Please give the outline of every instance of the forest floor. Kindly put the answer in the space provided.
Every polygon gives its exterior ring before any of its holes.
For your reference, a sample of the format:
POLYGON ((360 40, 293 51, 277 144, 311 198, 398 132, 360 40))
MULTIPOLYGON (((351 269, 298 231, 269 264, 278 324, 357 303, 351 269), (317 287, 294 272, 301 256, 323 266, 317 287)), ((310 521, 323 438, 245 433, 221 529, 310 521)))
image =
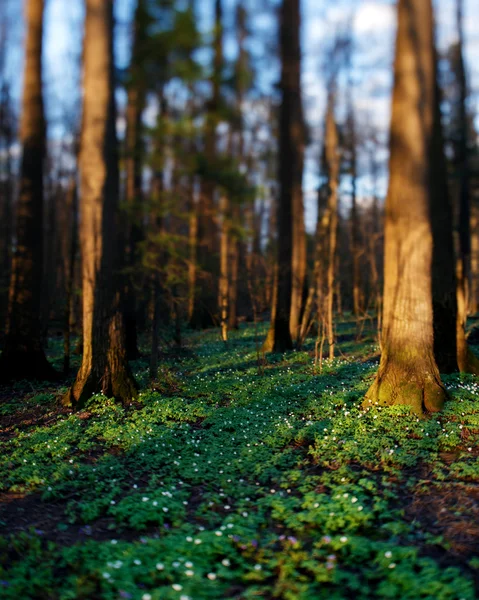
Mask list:
MULTIPOLYGON (((0 390, 0 598, 190 600, 273 598, 293 600, 394 598, 398 599, 471 600, 479 596, 479 381, 470 375, 443 377, 451 396, 443 413, 421 421, 402 408, 361 410, 361 402, 378 366, 378 349, 368 323, 357 342, 355 324, 347 318, 338 325, 338 358, 324 363, 321 375, 314 372, 314 339, 300 352, 267 356, 264 368, 258 366, 253 325, 242 325, 226 345, 218 340, 218 331, 187 334, 184 349, 164 351, 157 385, 148 384, 146 359, 131 363, 142 389, 137 403, 124 407, 97 396, 79 414, 62 409, 60 400, 68 382, 56 386, 23 384, 0 390)), ((52 340, 50 355, 58 367, 61 363, 60 340, 52 340)))

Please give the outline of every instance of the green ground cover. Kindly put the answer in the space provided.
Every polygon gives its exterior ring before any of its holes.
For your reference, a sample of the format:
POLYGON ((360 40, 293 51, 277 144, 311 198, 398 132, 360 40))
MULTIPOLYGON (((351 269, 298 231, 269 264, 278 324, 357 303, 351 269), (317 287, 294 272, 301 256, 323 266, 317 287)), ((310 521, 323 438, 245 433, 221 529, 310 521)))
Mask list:
POLYGON ((64 388, 19 384, 15 390, 2 390, 0 402, 0 598, 191 600, 273 598, 289 600, 397 598, 466 599, 476 598, 479 575, 479 382, 469 375, 443 378, 452 396, 443 413, 421 421, 402 408, 361 410, 361 400, 377 368, 378 351, 372 337, 360 343, 354 341, 354 324, 346 321, 340 325, 341 357, 325 364, 321 375, 314 373, 312 342, 301 352, 267 356, 263 375, 258 369, 253 326, 242 326, 225 346, 214 332, 189 335, 185 351, 165 353, 157 386, 147 385, 147 360, 133 363, 143 390, 136 405, 124 407, 102 397, 94 397, 83 412, 69 413, 59 403, 64 388))

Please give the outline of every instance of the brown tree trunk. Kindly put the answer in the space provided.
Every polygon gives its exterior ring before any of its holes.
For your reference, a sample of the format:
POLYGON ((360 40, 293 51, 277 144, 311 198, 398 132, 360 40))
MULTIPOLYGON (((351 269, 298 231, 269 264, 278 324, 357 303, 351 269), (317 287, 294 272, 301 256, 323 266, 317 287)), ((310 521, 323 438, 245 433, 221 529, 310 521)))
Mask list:
POLYGON ((146 82, 143 62, 145 58, 144 51, 146 20, 144 0, 138 0, 134 20, 133 44, 126 114, 127 127, 125 143, 126 147, 126 199, 128 210, 127 218, 126 253, 128 274, 125 279, 124 306, 123 311, 125 323, 126 347, 128 360, 139 358, 136 315, 137 311, 137 306, 134 282, 134 272, 139 260, 138 251, 138 246, 144 237, 141 226, 142 190, 142 160, 143 156, 141 134, 142 118, 145 102, 145 90, 146 82))
POLYGON ((64 306, 64 352, 63 371, 65 375, 69 374, 71 349, 70 345, 72 324, 74 280, 77 249, 78 221, 78 197, 76 177, 72 176, 67 194, 67 217, 65 220, 65 225, 69 225, 70 235, 65 237, 69 243, 69 247, 64 248, 65 308, 64 306))
POLYGON ((471 239, 470 174, 468 140, 467 99, 467 87, 463 53, 464 44, 463 39, 463 0, 457 0, 457 24, 459 43, 458 76, 459 94, 459 117, 460 137, 456 157, 459 167, 459 253, 456 272, 457 282, 457 321, 456 325, 457 341, 457 361, 460 372, 467 372, 479 375, 479 360, 472 352, 465 339, 465 330, 469 300, 471 276, 471 239))
POLYGON ((290 330, 293 277, 293 212, 297 207, 302 182, 303 152, 304 141, 303 137, 300 83, 301 58, 300 51, 300 13, 299 0, 282 0, 280 19, 281 91, 282 97, 279 114, 279 153, 278 176, 280 187, 278 206, 278 250, 277 257, 278 273, 276 285, 276 313, 264 346, 265 351, 283 352, 292 349, 293 344, 290 330))
MULTIPOLYGON (((238 317, 237 313, 238 299, 238 285, 239 263, 239 240, 237 235, 234 231, 230 237, 229 250, 229 300, 228 323, 229 329, 238 329, 238 317)), ((232 208, 235 222, 238 222, 240 218, 240 212, 236 206, 232 208)))
POLYGON ((340 163, 338 149, 338 134, 334 114, 333 98, 330 96, 326 121, 326 135, 325 147, 329 189, 327 212, 329 212, 329 220, 327 260, 328 265, 326 279, 327 288, 326 291, 326 329, 329 348, 329 358, 333 360, 335 347, 334 324, 334 307, 335 285, 336 258, 338 220, 338 183, 340 163))
POLYGON ((81 219, 80 234, 82 257, 83 301, 83 353, 82 364, 72 387, 65 398, 65 403, 79 408, 96 392, 126 402, 137 395, 137 388, 129 368, 126 355, 124 323, 120 298, 120 262, 119 234, 120 226, 119 203, 119 179, 116 128, 116 112, 114 92, 113 37, 113 0, 87 0, 84 45, 84 87, 83 120, 81 136, 79 163, 81 174, 81 219))
POLYGON ((434 355, 434 345, 431 272, 433 243, 430 215, 430 196, 431 156, 429 144, 433 135, 436 83, 432 4, 430 0, 399 0, 390 144, 390 183, 386 202, 384 312, 381 361, 375 381, 367 393, 365 406, 401 404, 408 405, 417 413, 440 410, 446 397, 434 355))
POLYGON ((197 257, 198 235, 198 213, 194 197, 193 185, 190 185, 189 195, 190 197, 189 218, 188 229, 188 246, 189 250, 188 259, 188 322, 192 322, 194 311, 196 297, 195 288, 196 290, 197 272, 197 257))
POLYGON ((479 207, 476 203, 471 206, 471 287, 469 297, 469 313, 476 316, 479 311, 479 207))
MULTIPOLYGON (((11 273, 12 251, 13 209, 13 201, 14 179, 12 155, 12 147, 15 140, 14 133, 13 112, 11 104, 10 90, 8 85, 4 83, 0 91, 0 139, 4 153, 4 168, 3 172, 4 178, 0 183, 0 322, 5 323, 8 306, 8 292, 11 273)), ((0 330, 0 343, 3 347, 4 330, 0 330)), ((0 52, 4 52, 4 48, 0 46, 0 52)))
MULTIPOLYGON (((293 227, 292 252, 292 286, 291 299, 290 330, 293 343, 297 343, 300 333, 300 327, 304 304, 307 262, 306 236, 305 231, 303 194, 302 184, 304 160, 305 128, 302 103, 300 74, 295 71, 292 75, 291 85, 296 87, 292 90, 291 107, 291 121, 289 125, 292 137, 292 143, 295 147, 295 168, 292 195, 293 193, 293 206, 292 223, 293 227)), ((292 43, 293 47, 292 52, 300 53, 300 40, 293 38, 292 43)), ((290 27, 299 28, 300 24, 294 21, 290 27)), ((296 15, 292 15, 295 20, 296 15)))
POLYGON ((356 126, 353 108, 351 106, 349 118, 349 126, 351 139, 350 142, 351 146, 350 150, 351 154, 351 172, 352 186, 350 219, 351 233, 352 276, 353 300, 353 313, 356 318, 362 313, 360 265, 359 228, 359 222, 357 202, 357 158, 356 135, 356 126))
POLYGON ((4 350, 0 359, 0 380, 23 379, 49 379, 56 375, 46 359, 42 345, 41 326, 41 300, 43 257, 42 239, 43 227, 43 203, 44 199, 43 170, 45 151, 45 125, 42 86, 42 48, 44 0, 27 0, 25 5, 27 26, 21 134, 23 148, 20 178, 20 190, 17 207, 16 248, 13 259, 9 292, 9 302, 4 350))
POLYGON ((189 325, 194 328, 206 328, 217 324, 218 274, 218 256, 217 227, 215 221, 215 185, 211 175, 212 169, 216 156, 216 130, 219 120, 219 114, 221 99, 221 87, 223 64, 223 23, 222 0, 215 0, 214 60, 212 80, 213 95, 208 105, 205 128, 205 157, 207 165, 207 172, 201 183, 200 197, 197 204, 198 214, 197 220, 196 279, 195 298, 193 310, 189 325))
POLYGON ((229 249, 229 230, 230 226, 229 219, 228 197, 223 193, 220 202, 221 225, 220 234, 220 267, 219 296, 218 301, 220 312, 220 320, 221 336, 222 340, 226 342, 228 338, 228 321, 229 289, 229 271, 228 267, 229 249))

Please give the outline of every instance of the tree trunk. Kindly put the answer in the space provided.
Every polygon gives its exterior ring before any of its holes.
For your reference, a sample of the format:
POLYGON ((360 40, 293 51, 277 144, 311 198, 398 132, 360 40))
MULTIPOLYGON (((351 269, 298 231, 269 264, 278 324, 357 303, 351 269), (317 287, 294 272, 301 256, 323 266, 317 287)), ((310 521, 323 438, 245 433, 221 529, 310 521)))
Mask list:
POLYGON ((470 291, 471 273, 471 236, 470 177, 468 142, 467 97, 467 87, 463 53, 464 44, 463 39, 463 0, 457 0, 457 23, 459 43, 458 75, 459 95, 459 116, 460 138, 456 153, 456 157, 459 168, 459 253, 456 272, 457 282, 457 320, 456 324, 457 342, 457 362, 460 371, 479 375, 479 361, 472 352, 465 339, 465 330, 470 291))
POLYGON ((223 193, 220 202, 221 223, 220 242, 220 270, 219 293, 218 301, 220 312, 220 318, 221 336, 222 340, 226 342, 228 338, 228 325, 229 291, 229 271, 228 267, 229 249, 229 230, 230 226, 229 219, 228 197, 223 193))
POLYGON ((390 144, 390 179, 386 205, 385 246, 384 319, 381 360, 377 376, 366 397, 365 406, 401 404, 408 405, 418 414, 440 410, 446 397, 434 355, 434 345, 431 271, 433 243, 430 215, 430 197, 431 155, 429 145, 433 134, 435 97, 435 64, 432 4, 430 0, 399 0, 390 144))
POLYGON ((303 137, 300 80, 301 59, 300 52, 300 15, 299 0, 282 0, 280 19, 281 88, 282 98, 279 114, 279 152, 278 179, 280 188, 278 206, 278 231, 277 256, 278 274, 276 284, 276 313, 264 346, 265 351, 283 352, 292 349, 293 344, 290 330, 293 277, 293 212, 297 207, 302 181, 303 153, 304 142, 303 137))
POLYGON ((356 126, 354 112, 351 106, 349 118, 349 123, 351 139, 351 175, 352 183, 351 206, 350 220, 351 228, 351 245, 352 267, 353 309, 353 313, 355 317, 359 316, 362 310, 361 293, 360 268, 359 228, 359 223, 357 201, 357 159, 356 136, 356 126))
POLYGON ((479 311, 479 206, 474 203, 471 208, 471 288, 469 296, 469 314, 476 315, 479 311))
MULTIPOLYGON (((229 329, 238 329, 238 318, 237 314, 238 298, 238 284, 239 262, 239 241, 237 233, 233 233, 230 238, 229 249, 229 302, 228 325, 229 329)), ((238 222, 240 218, 240 212, 237 206, 233 207, 233 211, 235 222, 238 222)))
MULTIPOLYGON (((11 105, 10 88, 5 82, 0 90, 0 140, 5 153, 3 174, 5 179, 0 182, 1 201, 0 206, 0 322, 5 323, 8 307, 8 292, 11 273, 12 251, 13 208, 14 173, 13 172, 12 149, 15 139, 14 134, 13 113, 11 105)), ((0 331, 0 343, 3 347, 4 331, 0 331)), ((5 50, 0 47, 1 52, 5 50)))
POLYGON ((190 323, 190 327, 202 329, 217 325, 218 273, 218 256, 217 229, 215 221, 215 185, 211 177, 212 167, 216 157, 216 130, 219 120, 219 113, 221 101, 221 87, 223 64, 223 25, 222 0, 215 0, 215 24, 213 48, 214 52, 214 59, 212 81, 213 94, 209 103, 205 121, 205 157, 207 165, 207 173, 201 183, 200 197, 197 206, 198 212, 197 221, 196 278, 195 299, 190 323))
POLYGON ((63 371, 65 375, 69 374, 71 349, 70 345, 72 324, 74 280, 77 249, 78 211, 78 198, 76 177, 72 176, 69 188, 67 194, 67 217, 64 224, 69 225, 70 235, 66 237, 69 243, 69 248, 64 248, 65 255, 64 264, 65 290, 64 325, 64 354, 63 371))
POLYGON ((138 347, 137 330, 137 306, 134 282, 134 272, 139 260, 138 251, 138 245, 144 238, 141 225, 142 194, 142 160, 143 156, 141 135, 142 117, 145 104, 145 97, 144 46, 146 34, 146 20, 144 0, 138 0, 134 20, 133 44, 126 114, 127 127, 125 143, 126 147, 126 200, 128 209, 127 220, 126 252, 128 273, 125 279, 124 306, 123 311, 125 323, 126 347, 127 355, 129 360, 138 358, 140 354, 138 347))
POLYGON ((55 377, 55 372, 46 359, 42 345, 41 326, 41 304, 43 253, 43 204, 44 200, 43 169, 45 153, 45 125, 42 86, 42 48, 44 0, 26 0, 27 28, 21 134, 23 149, 21 162, 20 189, 17 207, 16 248, 13 259, 9 292, 9 302, 4 350, 0 360, 0 380, 23 379, 48 379, 55 377))
POLYGON ((82 257, 83 301, 83 360, 75 381, 64 402, 77 408, 82 407, 92 394, 99 393, 127 402, 137 395, 137 389, 127 362, 124 325, 120 295, 121 273, 119 238, 120 221, 119 208, 119 179, 116 128, 116 112, 114 92, 113 37, 113 0, 87 0, 84 45, 84 101, 79 163, 81 174, 81 219, 80 234, 82 257))
POLYGON ((333 312, 334 306, 337 238, 338 222, 338 181, 340 164, 338 150, 338 136, 334 113, 333 99, 330 95, 326 123, 326 140, 325 145, 329 190, 327 210, 329 214, 329 224, 328 239, 327 262, 328 266, 326 278, 327 282, 326 299, 326 327, 329 349, 329 358, 333 360, 335 347, 334 324, 334 316, 333 312))
MULTIPOLYGON (((290 327, 291 336, 294 343, 298 342, 302 314, 304 307, 304 302, 307 262, 307 255, 302 184, 304 160, 305 130, 301 91, 300 72, 296 71, 296 66, 294 64, 291 82, 291 120, 289 125, 295 153, 294 174, 294 179, 292 183, 293 205, 292 223, 293 227, 292 252, 292 281, 290 327)), ((291 51, 300 55, 300 42, 299 37, 293 37, 291 51)), ((290 13, 293 19, 292 28, 299 31, 300 25, 299 21, 300 17, 298 8, 298 15, 290 13)))

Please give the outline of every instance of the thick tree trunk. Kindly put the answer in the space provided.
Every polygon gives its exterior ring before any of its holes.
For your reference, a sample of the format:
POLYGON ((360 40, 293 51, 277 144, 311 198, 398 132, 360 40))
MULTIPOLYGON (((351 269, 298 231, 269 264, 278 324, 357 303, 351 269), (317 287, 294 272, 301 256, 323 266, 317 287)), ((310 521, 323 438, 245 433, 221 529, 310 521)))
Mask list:
MULTIPOLYGON (((293 344, 290 330, 293 277, 293 212, 297 207, 302 182, 303 150, 304 146, 300 89, 300 72, 301 66, 300 43, 300 15, 299 0, 282 0, 280 19, 281 88, 282 98, 279 117, 279 151, 278 178, 280 186, 278 209, 278 251, 277 258, 278 272, 276 286, 276 313, 264 346, 265 351, 283 352, 292 349, 293 344)), ((299 313, 296 321, 298 326, 299 322, 299 313)))
POLYGON ((45 153, 45 126, 42 85, 42 49, 44 0, 27 0, 25 5, 27 25, 21 135, 23 147, 20 177, 20 189, 17 207, 16 247, 12 265, 9 293, 9 302, 4 350, 0 359, 0 380, 23 379, 49 379, 56 375, 46 359, 42 345, 41 326, 41 303, 43 256, 43 203, 44 199, 43 168, 45 153))
POLYGON ((432 5, 430 0, 399 0, 390 146, 390 181, 386 204, 385 249, 384 318, 381 359, 378 374, 366 397, 365 406, 401 404, 408 405, 417 413, 440 410, 446 397, 434 356, 434 345, 431 272, 433 243, 430 215, 430 195, 431 157, 429 145, 433 132, 436 85, 432 5))
POLYGON ((84 101, 79 163, 81 174, 81 219, 80 234, 82 257, 83 301, 83 360, 75 381, 65 398, 65 403, 79 408, 94 394, 99 393, 127 402, 137 395, 137 388, 129 368, 126 355, 125 335, 120 294, 121 277, 120 272, 119 232, 120 226, 119 203, 119 183, 113 65, 113 0, 87 0, 84 45, 84 101))

